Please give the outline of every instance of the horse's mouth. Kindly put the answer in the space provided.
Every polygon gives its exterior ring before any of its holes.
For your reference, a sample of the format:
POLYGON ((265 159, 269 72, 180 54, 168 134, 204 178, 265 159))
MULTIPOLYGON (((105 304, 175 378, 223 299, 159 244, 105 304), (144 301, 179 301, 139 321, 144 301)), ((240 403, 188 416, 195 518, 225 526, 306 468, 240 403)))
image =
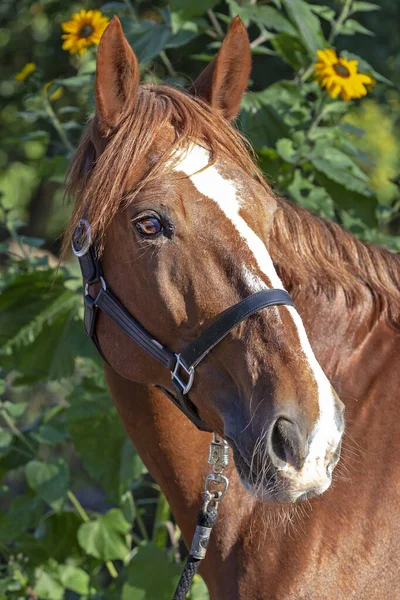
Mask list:
POLYGON ((263 466, 263 469, 259 471, 255 469, 255 465, 243 455, 238 445, 232 438, 226 437, 227 440, 232 450, 234 461, 239 477, 240 482, 244 488, 252 497, 261 502, 271 504, 286 504, 305 501, 322 494, 331 485, 331 473, 327 473, 326 479, 321 484, 300 489, 295 480, 296 475, 292 478, 287 477, 287 473, 276 468, 267 460, 263 466))

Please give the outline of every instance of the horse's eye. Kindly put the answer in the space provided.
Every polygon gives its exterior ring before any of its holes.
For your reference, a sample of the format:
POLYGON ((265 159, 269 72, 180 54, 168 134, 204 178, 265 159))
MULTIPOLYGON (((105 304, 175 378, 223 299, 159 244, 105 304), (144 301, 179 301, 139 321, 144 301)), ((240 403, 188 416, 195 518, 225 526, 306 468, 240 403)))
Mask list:
POLYGON ((149 237, 158 235, 162 232, 163 228, 162 224, 159 219, 153 216, 149 216, 140 219, 135 222, 135 226, 138 232, 143 236, 149 237))

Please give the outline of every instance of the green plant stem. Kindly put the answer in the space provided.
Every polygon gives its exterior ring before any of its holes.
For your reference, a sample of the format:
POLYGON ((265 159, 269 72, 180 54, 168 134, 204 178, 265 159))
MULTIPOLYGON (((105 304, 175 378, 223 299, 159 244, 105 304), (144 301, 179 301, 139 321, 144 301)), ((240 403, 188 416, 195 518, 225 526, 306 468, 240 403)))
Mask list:
POLYGON ((158 499, 156 512, 155 519, 153 527, 152 540, 155 544, 161 551, 165 549, 168 537, 168 533, 165 527, 163 526, 165 522, 169 520, 170 516, 170 508, 168 503, 163 493, 160 493, 158 499))
POLYGON ((208 9, 210 10, 207 10, 207 14, 219 38, 222 39, 224 38, 224 33, 220 24, 217 17, 212 9, 208 9))
POLYGON ((352 3, 353 0, 346 0, 343 6, 342 10, 334 24, 333 24, 331 32, 328 39, 328 44, 332 44, 335 39, 340 32, 341 27, 348 16, 351 9, 352 3))
POLYGON ((141 512, 137 510, 135 518, 143 539, 146 541, 150 540, 149 539, 144 522, 140 513, 141 512))
POLYGON ((44 97, 44 103, 45 109, 50 121, 57 132, 61 140, 64 144, 70 154, 74 153, 75 149, 69 140, 63 128, 62 127, 61 123, 55 113, 45 91, 43 95, 44 97))
POLYGON ((34 456, 37 456, 36 450, 26 437, 21 432, 17 427, 14 421, 7 412, 2 403, 0 403, 1 416, 7 425, 14 434, 30 451, 34 456))
MULTIPOLYGON (((7 412, 0 401, 0 413, 7 425, 14 434, 30 451, 32 455, 38 458, 39 457, 35 448, 29 441, 23 433, 19 430, 11 416, 7 412)), ((90 520, 88 515, 83 507, 75 495, 71 490, 68 490, 67 495, 68 498, 75 508, 77 512, 83 521, 87 522, 90 520)), ((107 568, 112 578, 118 578, 118 573, 112 561, 109 560, 105 562, 107 568)))
POLYGON ((168 72, 170 76, 174 77, 176 76, 176 72, 165 51, 159 51, 159 56, 162 61, 167 69, 168 72))

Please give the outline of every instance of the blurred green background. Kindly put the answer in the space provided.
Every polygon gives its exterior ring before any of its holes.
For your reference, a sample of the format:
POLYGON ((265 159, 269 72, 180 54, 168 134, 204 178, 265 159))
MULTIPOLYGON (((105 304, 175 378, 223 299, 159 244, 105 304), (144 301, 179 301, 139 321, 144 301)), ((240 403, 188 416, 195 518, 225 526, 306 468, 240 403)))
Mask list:
MULTIPOLYGON (((1 56, 0 117, 0 599, 71 599, 78 598, 157 600, 170 598, 186 552, 166 501, 125 436, 105 387, 100 362, 81 331, 81 285, 76 263, 71 259, 56 273, 57 256, 70 208, 64 200, 63 184, 69 160, 92 111, 96 45, 80 57, 61 50, 61 24, 81 9, 98 9, 109 18, 118 13, 128 39, 139 57, 143 80, 187 86, 214 56, 233 16, 241 15, 251 39, 254 69, 237 124, 254 145, 262 169, 278 193, 350 229, 356 235, 399 252, 400 212, 399 93, 400 79, 400 3, 386 0, 380 2, 277 0, 137 2, 81 2, 2 0, 0 7, 0 52, 1 56), (377 82, 365 98, 350 102, 330 98, 314 79, 312 65, 317 61, 316 50, 331 47, 344 57, 357 57, 360 71, 371 75, 377 82), (30 62, 36 67, 26 78, 15 76, 30 62), (97 439, 108 440, 102 453, 97 439)), ((200 577, 190 592, 192 600, 209 598, 200 577)))

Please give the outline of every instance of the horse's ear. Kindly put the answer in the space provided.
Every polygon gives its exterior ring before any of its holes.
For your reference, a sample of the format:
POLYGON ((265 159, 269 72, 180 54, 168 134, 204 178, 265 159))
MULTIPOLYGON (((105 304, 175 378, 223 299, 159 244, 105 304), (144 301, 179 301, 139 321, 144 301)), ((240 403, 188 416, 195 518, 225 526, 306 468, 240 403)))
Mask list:
POLYGON ((242 97, 247 86, 251 68, 251 53, 249 40, 245 26, 239 17, 235 17, 216 57, 204 70, 194 83, 189 92, 205 99, 214 107, 220 109, 226 119, 231 120, 237 115, 242 97))
POLYGON ((123 33, 119 19, 115 16, 107 27, 102 37, 98 48, 96 70, 96 111, 100 132, 105 136, 117 127, 133 103, 138 89, 140 73, 137 59, 123 33))

